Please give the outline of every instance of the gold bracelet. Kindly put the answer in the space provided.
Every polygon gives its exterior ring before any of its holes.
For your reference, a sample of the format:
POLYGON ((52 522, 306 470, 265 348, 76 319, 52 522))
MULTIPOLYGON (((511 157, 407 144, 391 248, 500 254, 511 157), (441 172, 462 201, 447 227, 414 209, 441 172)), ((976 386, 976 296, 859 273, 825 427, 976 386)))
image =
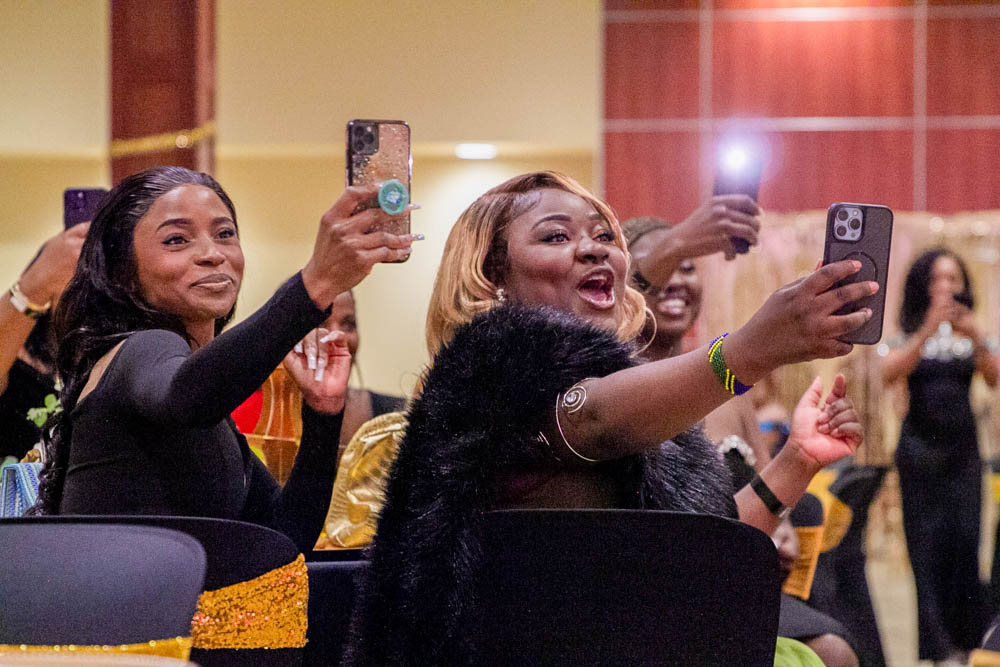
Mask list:
POLYGON ((48 313, 51 307, 51 300, 43 305, 38 305, 32 302, 24 295, 19 286, 19 282, 15 282, 9 289, 9 296, 11 304, 20 312, 32 319, 37 319, 48 313))

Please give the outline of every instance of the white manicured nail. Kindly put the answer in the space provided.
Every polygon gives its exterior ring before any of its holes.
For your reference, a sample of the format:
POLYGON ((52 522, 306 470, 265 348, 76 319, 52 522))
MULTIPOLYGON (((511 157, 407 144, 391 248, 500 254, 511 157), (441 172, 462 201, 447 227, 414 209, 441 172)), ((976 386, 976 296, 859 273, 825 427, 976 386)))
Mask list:
POLYGON ((300 354, 303 353, 303 345, 300 340, 300 342, 295 345, 293 349, 294 351, 295 352, 300 354))
POLYGON ((316 356, 314 352, 310 351, 307 355, 307 368, 312 370, 317 368, 316 361, 316 356))
POLYGON ((315 371, 314 377, 315 381, 319 382, 322 381, 325 372, 325 368, 321 367, 315 371))

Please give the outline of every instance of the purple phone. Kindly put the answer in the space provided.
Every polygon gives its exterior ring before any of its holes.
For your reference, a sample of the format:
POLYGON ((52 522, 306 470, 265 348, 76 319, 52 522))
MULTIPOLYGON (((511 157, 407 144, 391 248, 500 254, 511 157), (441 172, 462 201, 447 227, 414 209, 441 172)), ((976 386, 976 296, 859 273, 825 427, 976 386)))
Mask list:
POLYGON ((69 228, 83 222, 91 221, 101 205, 108 191, 103 188, 67 188, 64 192, 64 228, 69 228))

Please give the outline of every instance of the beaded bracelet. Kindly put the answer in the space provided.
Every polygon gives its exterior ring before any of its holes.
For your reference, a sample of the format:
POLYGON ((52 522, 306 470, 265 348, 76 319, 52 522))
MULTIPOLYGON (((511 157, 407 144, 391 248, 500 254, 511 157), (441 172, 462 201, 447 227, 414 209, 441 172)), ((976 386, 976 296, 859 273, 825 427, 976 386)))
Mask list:
POLYGON ((722 340, 729 335, 727 332, 714 339, 708 350, 708 360, 720 382, 722 383, 725 390, 734 395, 742 395, 751 389, 753 385, 746 385, 740 382, 732 371, 726 365, 722 352, 722 340))

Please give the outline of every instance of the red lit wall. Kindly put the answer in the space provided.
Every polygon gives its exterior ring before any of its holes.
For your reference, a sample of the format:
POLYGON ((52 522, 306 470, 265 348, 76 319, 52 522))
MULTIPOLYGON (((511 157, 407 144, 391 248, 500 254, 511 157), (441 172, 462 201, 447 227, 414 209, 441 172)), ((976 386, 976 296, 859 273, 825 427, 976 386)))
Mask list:
POLYGON ((823 209, 835 201, 881 202, 897 210, 926 210, 941 213, 1000 208, 1000 3, 857 1, 826 2, 731 0, 606 0, 604 15, 604 185, 608 200, 622 217, 651 213, 679 221, 710 192, 719 141, 734 134, 754 136, 765 148, 760 200, 765 209, 780 211, 823 209))

